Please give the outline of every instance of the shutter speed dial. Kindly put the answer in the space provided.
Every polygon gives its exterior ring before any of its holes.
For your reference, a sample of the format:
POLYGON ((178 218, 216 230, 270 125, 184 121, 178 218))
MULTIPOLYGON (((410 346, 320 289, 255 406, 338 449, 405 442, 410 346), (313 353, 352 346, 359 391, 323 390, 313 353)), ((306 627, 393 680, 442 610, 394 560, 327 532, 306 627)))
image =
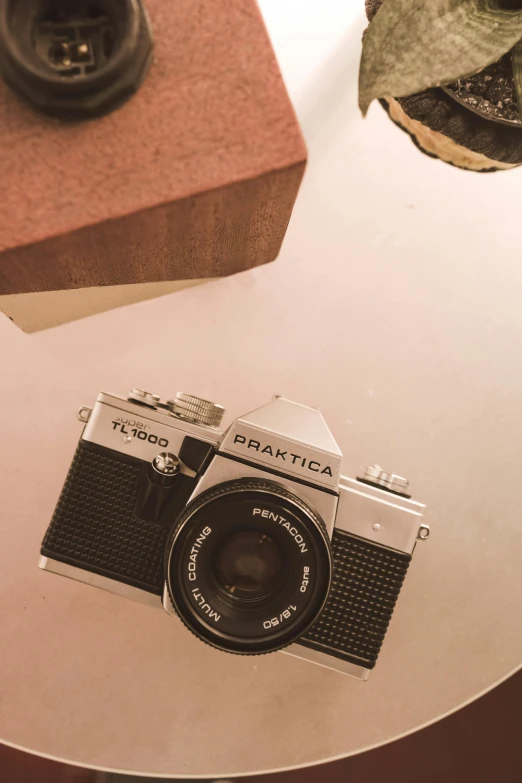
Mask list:
POLYGON ((160 396, 133 386, 128 395, 128 400, 153 409, 162 409, 181 419, 204 426, 215 428, 219 428, 225 412, 224 407, 212 402, 180 391, 173 400, 162 401, 160 396))
POLYGON ((202 399, 192 395, 181 392, 176 395, 174 400, 168 401, 167 405, 172 413, 182 419, 206 426, 215 428, 219 427, 222 421, 225 411, 224 407, 207 400, 202 399))

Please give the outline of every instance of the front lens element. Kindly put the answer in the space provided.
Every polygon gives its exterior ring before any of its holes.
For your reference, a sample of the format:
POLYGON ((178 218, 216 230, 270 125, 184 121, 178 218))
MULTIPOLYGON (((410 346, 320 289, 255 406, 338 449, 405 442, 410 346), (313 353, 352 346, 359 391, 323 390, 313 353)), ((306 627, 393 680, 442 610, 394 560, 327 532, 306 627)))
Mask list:
POLYGON ((267 534, 253 530, 246 530, 234 533, 224 541, 216 553, 214 568, 214 576, 218 585, 232 597, 238 600, 253 600, 265 597, 274 591, 282 580, 283 568, 281 553, 274 541, 267 534))

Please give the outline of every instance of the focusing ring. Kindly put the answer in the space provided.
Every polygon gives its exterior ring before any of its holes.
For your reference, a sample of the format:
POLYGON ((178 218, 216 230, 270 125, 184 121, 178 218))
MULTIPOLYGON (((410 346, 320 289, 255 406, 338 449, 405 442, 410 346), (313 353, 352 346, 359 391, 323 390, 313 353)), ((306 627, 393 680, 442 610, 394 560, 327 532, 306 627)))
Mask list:
POLYGON ((320 516, 298 497, 277 482, 245 478, 218 484, 200 495, 187 506, 169 537, 166 549, 165 570, 168 594, 175 611, 189 630, 202 640, 219 649, 238 654, 263 654, 284 648, 302 636, 316 620, 328 597, 332 571, 331 546, 326 527, 320 516), (268 513, 261 515, 246 523, 245 529, 256 525, 263 534, 268 530, 283 552, 288 584, 282 593, 270 598, 269 604, 250 602, 227 603, 217 589, 214 593, 211 577, 212 555, 231 530, 240 530, 253 503, 268 505, 283 511, 287 516, 280 515, 283 524, 267 522, 268 513), (185 567, 190 558, 202 563, 193 574, 195 581, 189 585, 190 576, 185 567), (208 623, 201 613, 201 604, 211 619, 208 623), (212 528, 204 525, 210 514, 212 528), (215 515, 224 506, 225 514, 215 515), (198 599, 196 604, 189 586, 198 599), (291 518, 293 524, 284 524, 291 518))

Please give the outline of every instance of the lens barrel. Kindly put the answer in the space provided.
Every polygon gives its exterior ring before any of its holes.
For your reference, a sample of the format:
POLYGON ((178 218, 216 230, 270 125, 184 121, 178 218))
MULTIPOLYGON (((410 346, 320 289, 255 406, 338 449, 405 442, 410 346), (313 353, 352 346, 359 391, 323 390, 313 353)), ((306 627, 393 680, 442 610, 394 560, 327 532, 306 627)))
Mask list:
POLYGON ((256 479, 240 479, 218 485, 203 493, 187 506, 173 532, 166 550, 166 576, 169 595, 178 614, 191 631, 208 643, 220 649, 241 654, 259 654, 279 650, 297 640, 316 620, 327 598, 331 579, 331 546, 324 523, 318 515, 298 497, 276 482, 256 479))

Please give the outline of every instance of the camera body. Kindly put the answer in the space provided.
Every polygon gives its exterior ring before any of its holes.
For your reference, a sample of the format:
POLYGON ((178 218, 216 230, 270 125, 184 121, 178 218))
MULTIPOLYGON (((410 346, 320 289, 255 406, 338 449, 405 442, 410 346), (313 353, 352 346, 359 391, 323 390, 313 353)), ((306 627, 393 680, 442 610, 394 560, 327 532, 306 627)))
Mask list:
POLYGON ((407 494, 408 482, 373 465, 360 480, 341 477, 342 454, 319 411, 276 396, 270 403, 234 421, 225 433, 219 428, 224 411, 220 406, 183 393, 170 402, 134 388, 127 398, 100 393, 93 409, 81 408, 78 417, 86 424, 40 552, 39 567, 156 606, 180 618, 193 633, 216 648, 239 654, 259 654, 279 650, 364 680, 374 667, 417 541, 428 537, 429 529, 422 521, 425 508, 407 494))

